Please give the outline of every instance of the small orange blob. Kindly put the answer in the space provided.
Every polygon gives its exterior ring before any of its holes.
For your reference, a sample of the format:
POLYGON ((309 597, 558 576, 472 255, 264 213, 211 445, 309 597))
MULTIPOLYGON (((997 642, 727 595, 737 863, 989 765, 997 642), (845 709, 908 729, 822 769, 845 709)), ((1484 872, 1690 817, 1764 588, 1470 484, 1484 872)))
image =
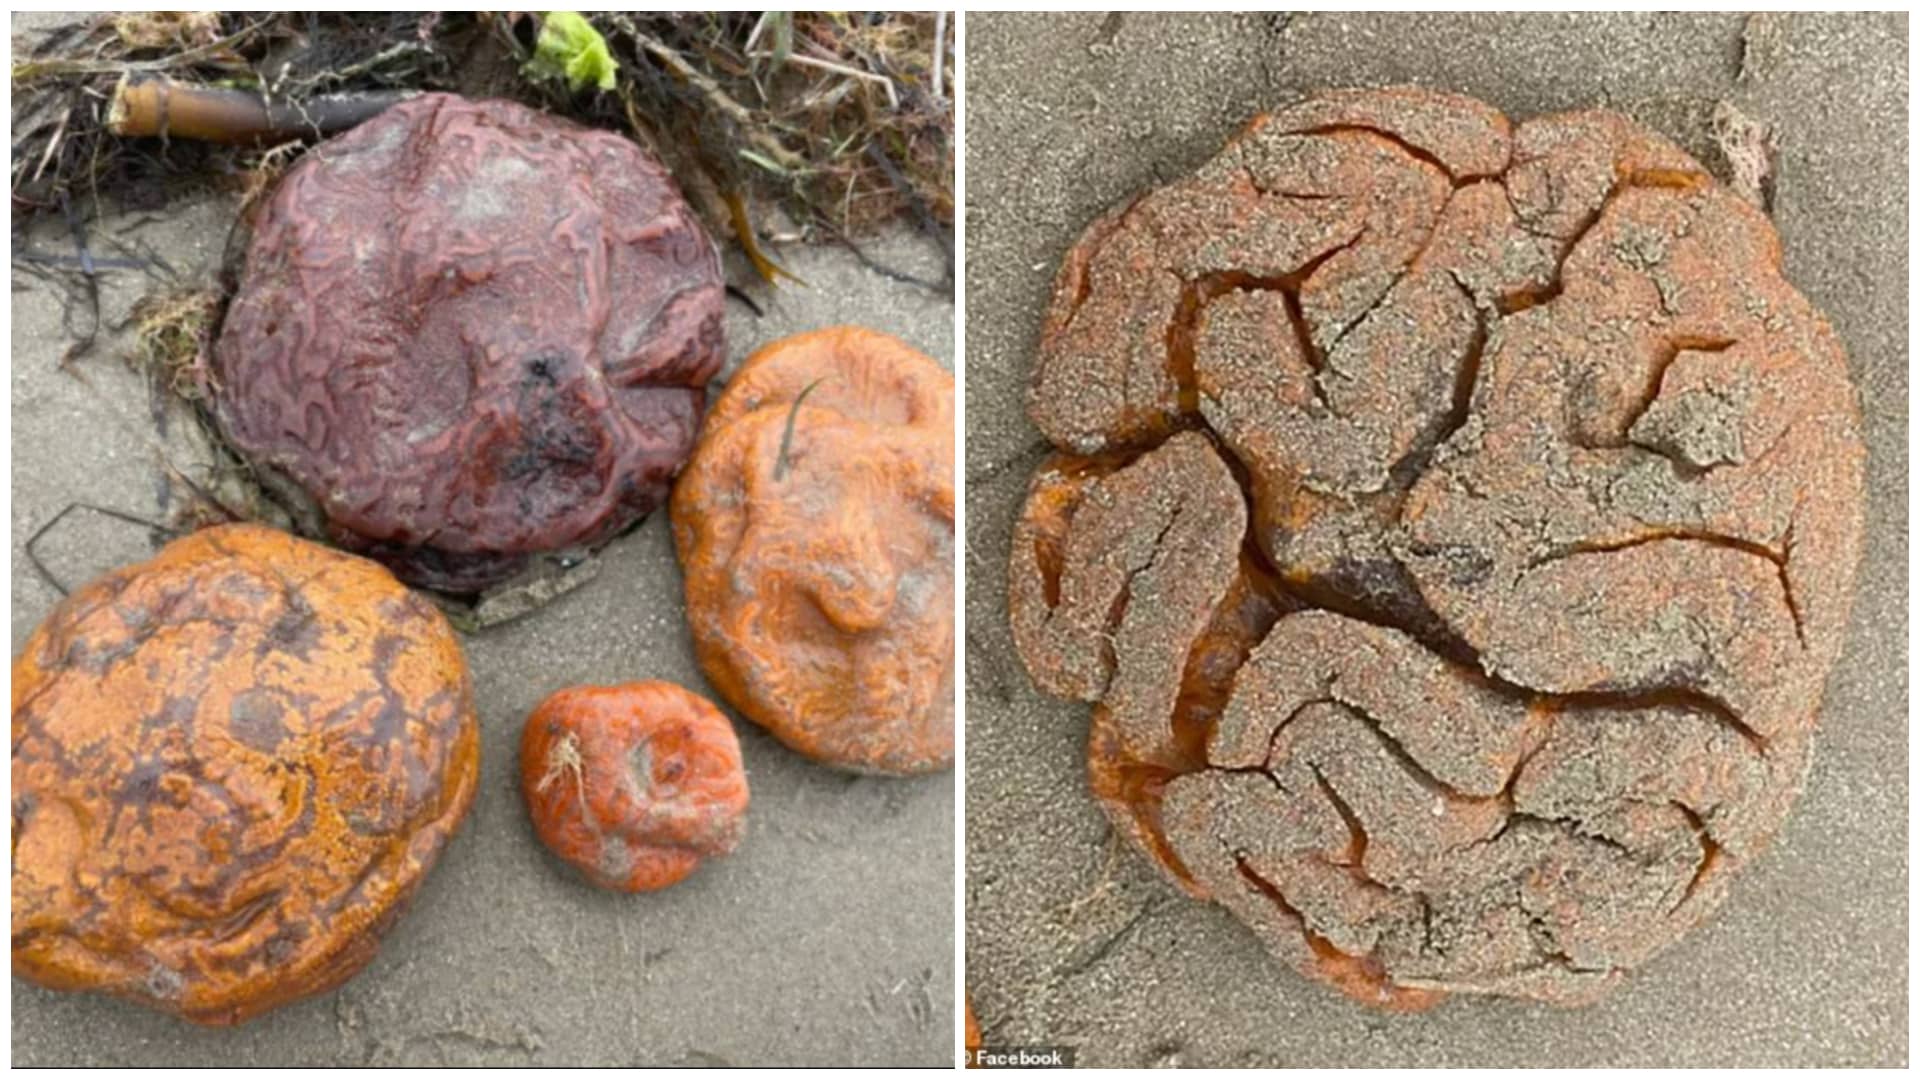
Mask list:
POLYGON ((672 499, 674 534, 686 581, 686 607, 696 651, 708 678, 726 700, 789 747, 817 761, 855 771, 904 775, 947 770, 953 759, 954 591, 953 376, 892 336, 857 327, 838 327, 783 339, 750 355, 714 406, 672 499))
POLYGON ((366 965, 468 811, 478 782, 479 737, 467 670, 457 638, 441 613, 376 563, 256 525, 226 525, 179 538, 151 560, 104 575, 62 601, 29 639, 12 666, 13 971, 51 989, 105 992, 203 1024, 228 1025, 339 985, 366 965))
POLYGON ((571 687, 550 695, 530 714, 523 733, 520 756, 522 791, 537 834, 548 848, 602 887, 629 893, 668 887, 689 875, 703 859, 729 854, 741 839, 749 794, 737 739, 728 719, 708 700, 671 683, 648 681, 609 687, 571 687))

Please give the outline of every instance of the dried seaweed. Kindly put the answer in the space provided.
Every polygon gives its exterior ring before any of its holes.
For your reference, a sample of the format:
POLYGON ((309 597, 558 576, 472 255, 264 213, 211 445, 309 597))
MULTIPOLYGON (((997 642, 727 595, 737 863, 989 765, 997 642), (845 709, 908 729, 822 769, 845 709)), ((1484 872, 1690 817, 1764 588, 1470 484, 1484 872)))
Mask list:
POLYGON ((17 216, 154 209, 191 190, 257 190, 261 147, 115 136, 107 126, 116 91, 126 80, 165 77, 181 84, 246 90, 279 107, 330 96, 420 89, 508 97, 587 123, 628 133, 660 152, 717 235, 736 235, 764 273, 774 275, 750 226, 736 230, 735 202, 769 239, 840 242, 897 221, 932 233, 949 252, 953 210, 952 38, 950 16, 931 13, 594 13, 586 19, 602 37, 618 70, 611 90, 528 75, 542 19, 528 13, 132 13, 96 15, 57 27, 14 64, 12 193, 17 216))

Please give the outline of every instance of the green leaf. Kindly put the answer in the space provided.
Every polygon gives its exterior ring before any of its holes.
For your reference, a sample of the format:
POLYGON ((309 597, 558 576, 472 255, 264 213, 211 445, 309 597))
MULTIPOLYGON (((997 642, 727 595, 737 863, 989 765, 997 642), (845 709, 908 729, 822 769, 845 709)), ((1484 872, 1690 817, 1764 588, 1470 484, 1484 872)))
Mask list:
POLYGON ((534 54, 526 66, 528 74, 541 78, 564 78, 576 92, 592 84, 602 90, 613 90, 616 85, 617 62, 612 56, 602 35, 579 12, 557 11, 544 14, 534 54))

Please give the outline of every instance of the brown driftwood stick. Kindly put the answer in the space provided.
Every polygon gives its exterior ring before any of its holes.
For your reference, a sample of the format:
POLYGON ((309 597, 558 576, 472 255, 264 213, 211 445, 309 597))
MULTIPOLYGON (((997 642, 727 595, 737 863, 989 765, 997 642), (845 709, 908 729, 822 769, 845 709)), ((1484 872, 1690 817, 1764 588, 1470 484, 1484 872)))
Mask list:
POLYGON ((135 81, 123 79, 116 88, 108 120, 109 130, 120 136, 156 136, 228 143, 255 143, 329 134, 355 126, 414 94, 402 91, 383 91, 313 97, 300 102, 268 101, 252 91, 191 85, 160 77, 135 81))

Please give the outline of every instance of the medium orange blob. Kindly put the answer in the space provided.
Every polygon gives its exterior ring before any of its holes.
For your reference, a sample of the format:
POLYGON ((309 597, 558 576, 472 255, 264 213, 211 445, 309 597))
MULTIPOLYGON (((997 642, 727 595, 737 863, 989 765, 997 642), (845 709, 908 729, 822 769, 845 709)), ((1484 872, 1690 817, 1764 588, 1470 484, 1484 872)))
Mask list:
POLYGON ((472 804, 478 771, 479 742, 467 668, 446 618, 378 565, 264 527, 228 524, 176 540, 150 561, 106 574, 61 602, 25 645, 13 666, 13 962, 15 974, 46 987, 109 993, 204 1024, 232 1024, 341 984, 366 965, 472 804))
POLYGON ((728 719, 708 700, 668 682, 650 681, 611 687, 571 687, 550 695, 530 714, 522 736, 520 760, 523 795, 540 841, 600 887, 631 893, 665 888, 690 875, 703 859, 729 854, 741 839, 749 794, 737 740, 728 719))
POLYGON ((954 438, 951 374, 894 338, 859 327, 841 327, 787 338, 750 355, 716 404, 671 502, 676 543, 685 574, 687 611, 697 653, 710 681, 728 702, 795 750, 818 761, 856 771, 913 775, 950 768, 953 754, 954 438))

